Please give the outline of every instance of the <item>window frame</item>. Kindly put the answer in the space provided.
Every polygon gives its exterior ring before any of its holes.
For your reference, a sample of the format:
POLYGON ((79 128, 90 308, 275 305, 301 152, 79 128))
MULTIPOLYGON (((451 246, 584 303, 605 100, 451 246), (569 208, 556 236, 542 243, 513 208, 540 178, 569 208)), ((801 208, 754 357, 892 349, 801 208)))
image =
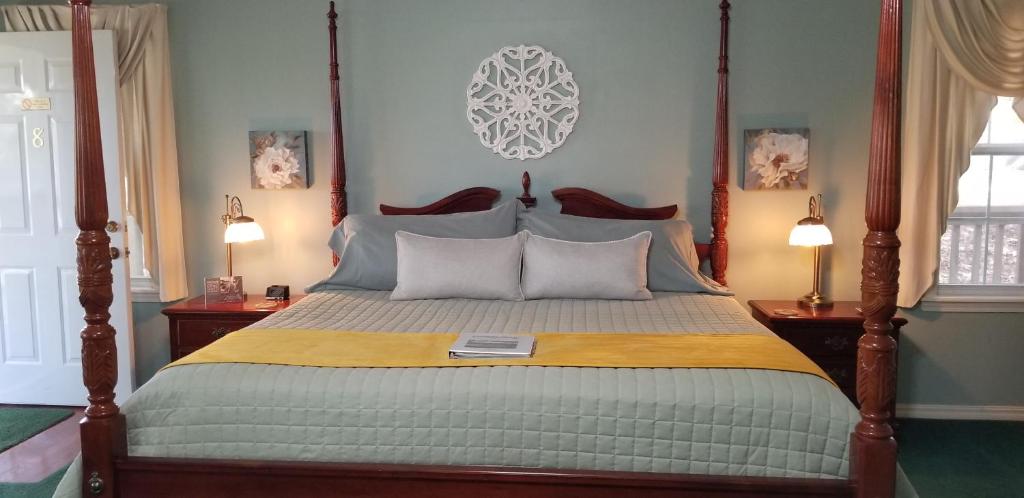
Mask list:
POLYGON ((159 288, 157 282, 151 277, 130 277, 131 299, 132 302, 155 303, 160 303, 165 302, 160 299, 159 288))
MULTIPOLYGON (((927 311, 962 312, 1024 312, 1024 284, 1011 285, 1001 284, 940 284, 937 269, 935 283, 922 299, 921 309, 927 311)), ((971 152, 971 156, 1024 156, 1024 143, 977 144, 971 152)), ((962 217, 950 216, 949 219, 979 220, 984 219, 986 224, 994 218, 989 214, 992 206, 988 205, 984 218, 966 216, 962 217)), ((992 185, 990 177, 988 189, 990 197, 992 185)), ((983 255, 982 260, 987 262, 987 256, 983 255)), ((1024 250, 1017 257, 1024 257, 1024 250)), ((990 161, 990 174, 993 166, 990 161)), ((986 245, 988 239, 986 231, 986 245)), ((949 271, 955 271, 952 267, 949 271)))

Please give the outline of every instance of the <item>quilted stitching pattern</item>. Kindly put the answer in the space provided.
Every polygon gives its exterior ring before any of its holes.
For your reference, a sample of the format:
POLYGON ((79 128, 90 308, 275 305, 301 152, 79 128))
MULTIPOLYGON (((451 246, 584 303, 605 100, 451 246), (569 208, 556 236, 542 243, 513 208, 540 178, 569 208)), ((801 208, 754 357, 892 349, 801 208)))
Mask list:
POLYGON ((653 293, 655 299, 644 301, 547 299, 524 301, 502 301, 459 299, 404 301, 389 301, 387 291, 331 291, 311 294, 296 304, 251 326, 255 328, 297 328, 400 332, 476 332, 503 333, 556 331, 561 332, 661 332, 698 333, 771 333, 747 314, 738 302, 729 297, 700 294, 653 293))
MULTIPOLYGON (((161 372, 131 397, 123 408, 128 420, 131 455, 153 456, 515 466, 743 475, 840 478, 848 474, 848 437, 858 414, 838 389, 813 375, 745 369, 613 369, 552 367, 395 368, 326 368, 231 364, 181 366, 161 372)), ((551 300, 511 303, 464 301, 390 303, 385 292, 347 292, 315 294, 253 327, 324 328, 393 331, 567 331, 766 332, 732 298, 700 295, 658 294, 653 301, 640 302, 551 300)))

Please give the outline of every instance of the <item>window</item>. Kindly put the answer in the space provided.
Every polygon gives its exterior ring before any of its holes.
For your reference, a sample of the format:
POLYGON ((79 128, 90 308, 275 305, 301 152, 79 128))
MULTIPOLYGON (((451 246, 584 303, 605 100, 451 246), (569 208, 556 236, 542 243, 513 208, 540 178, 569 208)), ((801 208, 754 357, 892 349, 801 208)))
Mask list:
POLYGON ((1000 97, 981 138, 972 153, 969 169, 959 180, 959 204, 948 220, 947 229, 941 240, 938 285, 932 297, 934 301, 972 302, 964 309, 982 311, 977 303, 998 303, 992 311, 1010 310, 1005 303, 1024 303, 1024 260, 1021 247, 1024 236, 1024 124, 1012 107, 1013 99, 1000 97))

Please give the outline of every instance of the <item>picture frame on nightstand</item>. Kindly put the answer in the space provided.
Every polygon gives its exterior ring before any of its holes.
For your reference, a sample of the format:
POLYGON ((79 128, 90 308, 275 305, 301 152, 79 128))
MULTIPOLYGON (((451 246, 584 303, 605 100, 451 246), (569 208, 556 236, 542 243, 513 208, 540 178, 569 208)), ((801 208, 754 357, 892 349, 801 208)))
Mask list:
POLYGON ((205 299, 207 304, 240 303, 245 300, 242 276, 223 276, 221 277, 211 277, 205 279, 205 299))

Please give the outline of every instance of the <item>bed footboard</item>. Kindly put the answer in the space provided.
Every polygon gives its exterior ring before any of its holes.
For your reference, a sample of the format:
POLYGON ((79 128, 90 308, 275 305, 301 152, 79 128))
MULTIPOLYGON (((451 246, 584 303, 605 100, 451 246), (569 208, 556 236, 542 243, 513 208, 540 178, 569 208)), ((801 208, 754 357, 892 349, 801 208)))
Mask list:
POLYGON ((348 496, 381 497, 409 496, 447 498, 458 496, 537 498, 560 498, 570 496, 586 496, 590 498, 619 498, 625 496, 641 496, 647 498, 716 497, 747 498, 775 496, 798 497, 850 497, 853 492, 851 482, 838 479, 808 479, 708 476, 628 472, 616 472, 496 467, 362 464, 139 458, 134 457, 117 461, 120 496, 154 498, 192 496, 235 498, 239 496, 254 497, 300 496, 307 497, 333 497, 343 488, 348 496))

